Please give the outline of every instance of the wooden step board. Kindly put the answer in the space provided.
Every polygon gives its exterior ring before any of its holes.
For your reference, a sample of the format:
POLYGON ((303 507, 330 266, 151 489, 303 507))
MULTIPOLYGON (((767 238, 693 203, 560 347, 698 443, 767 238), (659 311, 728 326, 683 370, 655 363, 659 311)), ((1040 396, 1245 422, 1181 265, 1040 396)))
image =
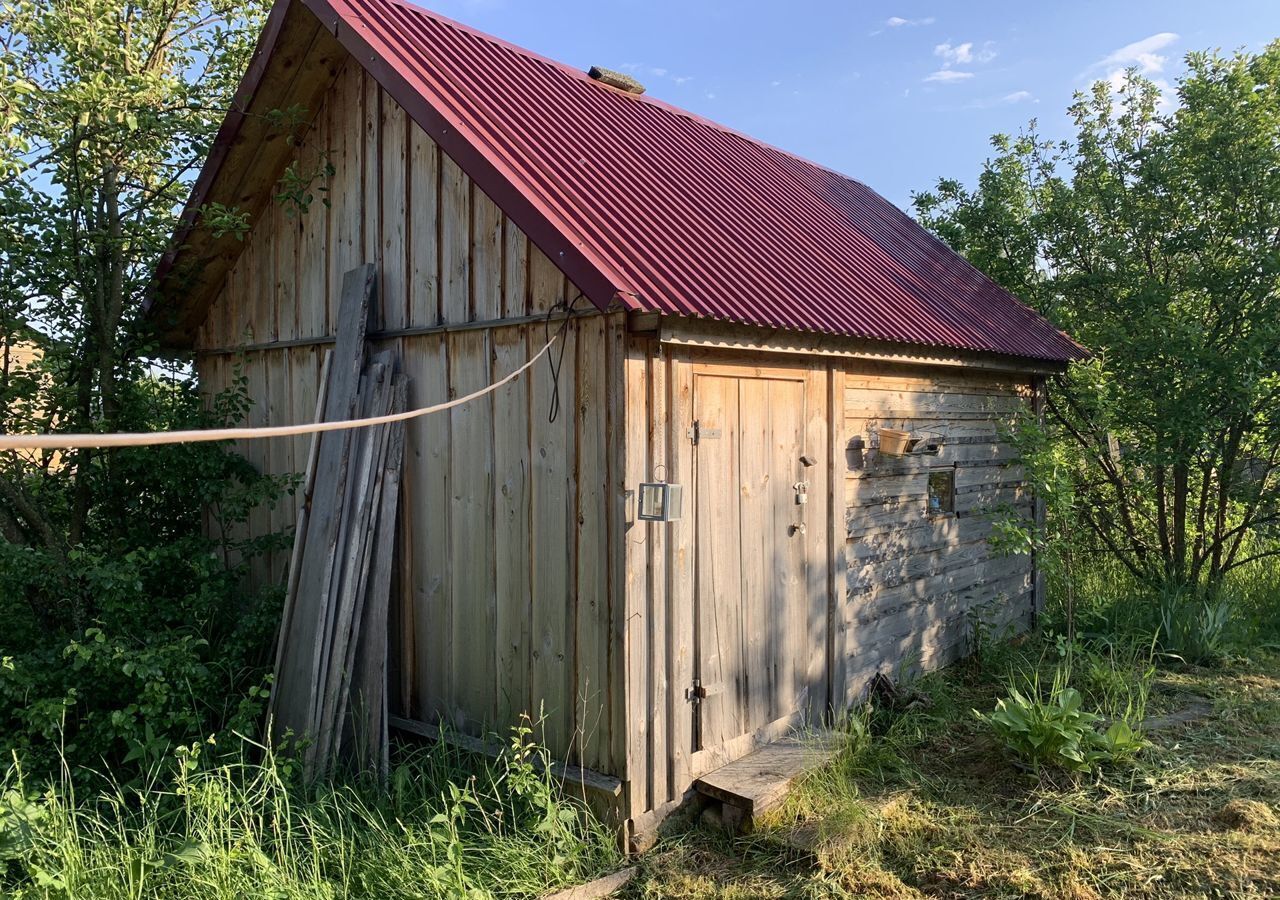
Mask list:
POLYGON ((790 737, 768 744, 750 754, 696 780, 694 786, 699 793, 740 809, 745 815, 754 818, 779 805, 785 798, 793 781, 799 776, 830 761, 838 751, 840 743, 837 735, 825 733, 790 737))

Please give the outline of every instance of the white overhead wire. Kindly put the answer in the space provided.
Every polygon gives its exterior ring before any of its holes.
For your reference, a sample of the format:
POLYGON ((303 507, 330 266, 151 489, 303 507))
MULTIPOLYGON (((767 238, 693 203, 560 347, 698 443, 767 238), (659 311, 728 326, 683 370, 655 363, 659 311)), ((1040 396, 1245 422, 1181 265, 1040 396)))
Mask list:
POLYGON ((520 367, 499 381, 466 395, 447 402, 409 411, 368 418, 292 425, 106 434, 0 434, 0 450, 62 450, 149 446, 185 443, 261 439, 302 435, 367 427, 404 421, 457 407, 494 391, 512 381, 533 366, 551 347, 560 335, 553 335, 540 351, 520 367))

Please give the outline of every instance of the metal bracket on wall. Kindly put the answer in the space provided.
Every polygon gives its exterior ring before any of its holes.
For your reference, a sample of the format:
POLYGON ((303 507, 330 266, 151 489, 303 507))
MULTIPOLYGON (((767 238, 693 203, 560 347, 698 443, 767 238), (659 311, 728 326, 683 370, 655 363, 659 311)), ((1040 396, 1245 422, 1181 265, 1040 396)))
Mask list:
POLYGON ((702 426, 699 421, 695 421, 686 433, 691 442, 696 446, 701 440, 720 439, 722 436, 722 429, 718 428, 709 428, 702 426))

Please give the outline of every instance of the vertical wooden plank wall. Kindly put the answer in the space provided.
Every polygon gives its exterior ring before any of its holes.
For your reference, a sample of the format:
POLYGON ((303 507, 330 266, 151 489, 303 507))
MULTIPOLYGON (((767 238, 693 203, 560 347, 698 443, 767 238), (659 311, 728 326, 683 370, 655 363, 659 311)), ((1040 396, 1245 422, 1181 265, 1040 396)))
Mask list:
POLYGON ((967 652, 978 620, 993 633, 1029 625, 1032 583, 1031 559, 1026 555, 996 556, 987 544, 995 518, 1009 510, 1030 516, 1032 502, 1013 448, 1004 438, 1018 411, 1031 402, 1031 378, 963 370, 850 363, 844 370, 845 484, 847 590, 837 616, 842 651, 837 660, 845 704, 858 701, 877 670, 894 677, 901 668, 928 669, 945 665, 967 652), (901 429, 941 444, 940 455, 897 461, 877 456, 879 428, 901 429), (952 471, 955 479, 955 513, 927 516, 929 472, 952 471), (848 445, 861 441, 862 450, 848 445))
MULTIPOLYGON (((410 422, 407 432, 400 570, 401 675, 393 695, 408 703, 407 716, 477 734, 511 725, 523 714, 542 715, 548 748, 560 759, 621 776, 626 762, 625 650, 609 640, 625 631, 622 586, 621 414, 608 404, 621 403, 625 324, 619 315, 577 317, 567 331, 558 385, 554 385, 546 361, 484 400, 410 422), (551 397, 557 390, 562 410, 554 423, 547 420, 551 397)), ((281 424, 312 420, 324 344, 306 342, 330 337, 337 291, 344 270, 371 258, 380 264, 380 328, 440 330, 392 338, 411 381, 411 406, 442 402, 503 378, 544 346, 544 324, 522 321, 578 294, 562 274, 359 66, 349 61, 339 72, 297 154, 303 172, 333 165, 333 175, 314 182, 315 200, 303 214, 272 203, 256 224, 197 338, 198 366, 205 391, 228 388, 236 371, 244 371, 254 403, 249 422, 281 424), (225 354, 224 349, 281 342, 287 345, 225 354)), ((238 448, 263 472, 292 473, 304 467, 309 443, 307 439, 245 443, 238 448)), ((255 532, 291 527, 295 503, 289 498, 276 509, 256 511, 250 525, 255 532)), ((282 577, 288 553, 263 562, 252 574, 258 583, 282 577)))

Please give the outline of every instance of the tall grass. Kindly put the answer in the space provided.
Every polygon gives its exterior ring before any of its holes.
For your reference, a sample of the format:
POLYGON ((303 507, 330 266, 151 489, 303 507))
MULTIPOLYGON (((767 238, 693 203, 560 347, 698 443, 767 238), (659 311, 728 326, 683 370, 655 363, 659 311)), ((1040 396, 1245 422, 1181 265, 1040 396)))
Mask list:
POLYGON ((411 750, 399 758, 387 784, 354 782, 303 792, 290 762, 267 753, 261 760, 204 761, 200 747, 187 748, 173 774, 141 790, 123 788, 107 779, 95 797, 78 796, 68 776, 55 786, 36 792, 15 763, 0 787, 0 897, 37 898, 195 900, 250 897, 287 898, 529 897, 589 878, 617 861, 616 841, 606 829, 564 794, 542 765, 525 729, 515 733, 507 752, 500 759, 476 758, 442 744, 411 750))
POLYGON ((1167 658, 1200 665, 1216 663, 1234 654, 1246 654, 1258 647, 1280 647, 1280 557, 1266 557, 1231 571, 1214 592, 1181 588, 1158 589, 1139 583, 1114 557, 1099 557, 1069 573, 1074 580, 1074 592, 1066 591, 1066 572, 1050 569, 1049 602, 1043 625, 1050 631, 1067 631, 1065 596, 1076 597, 1074 630, 1088 641, 1154 643, 1167 658))

